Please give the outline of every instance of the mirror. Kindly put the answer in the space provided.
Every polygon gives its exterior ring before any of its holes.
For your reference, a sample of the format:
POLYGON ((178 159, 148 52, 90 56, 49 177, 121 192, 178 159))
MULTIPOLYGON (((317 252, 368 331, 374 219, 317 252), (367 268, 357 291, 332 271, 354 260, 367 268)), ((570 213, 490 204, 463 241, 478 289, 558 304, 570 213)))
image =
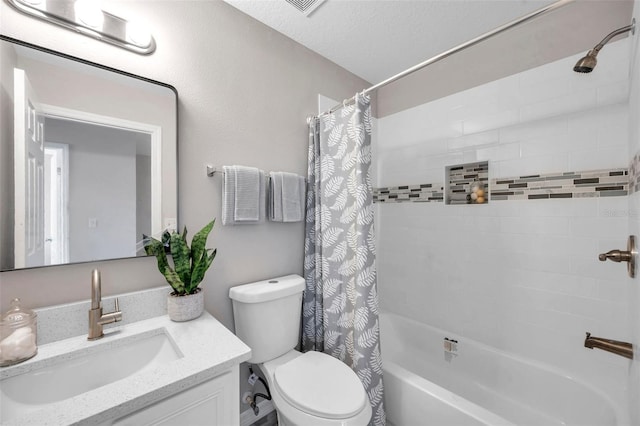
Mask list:
POLYGON ((160 236, 165 228, 177 229, 177 93, 171 86, 125 73, 5 37, 0 38, 0 271, 139 256, 144 256, 143 235, 160 236))

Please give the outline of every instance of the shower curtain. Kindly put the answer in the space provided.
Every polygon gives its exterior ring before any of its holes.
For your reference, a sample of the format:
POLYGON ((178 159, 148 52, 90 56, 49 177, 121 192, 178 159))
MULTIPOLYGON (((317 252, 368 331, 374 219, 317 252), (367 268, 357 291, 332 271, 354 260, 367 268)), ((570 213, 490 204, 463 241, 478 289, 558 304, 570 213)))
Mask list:
POLYGON ((302 351, 314 350, 327 353, 343 361, 355 371, 367 391, 373 412, 370 425, 385 425, 383 398, 382 368, 379 339, 378 306, 376 276, 372 189, 369 172, 371 164, 371 112, 369 96, 357 94, 353 105, 345 106, 339 111, 311 121, 309 128, 309 157, 305 237, 305 271, 306 288, 303 303, 302 351))

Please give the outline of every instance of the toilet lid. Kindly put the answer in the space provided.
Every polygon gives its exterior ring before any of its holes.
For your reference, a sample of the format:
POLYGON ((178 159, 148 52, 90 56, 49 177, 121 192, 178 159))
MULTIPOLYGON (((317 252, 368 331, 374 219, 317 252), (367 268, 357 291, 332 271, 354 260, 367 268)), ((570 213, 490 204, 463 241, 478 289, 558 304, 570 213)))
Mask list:
POLYGON ((287 402, 306 413, 326 418, 337 419, 348 418, 360 412, 368 401, 363 386, 356 375, 347 365, 335 358, 323 353, 311 351, 296 358, 277 368, 274 373, 275 384, 280 393, 287 402))

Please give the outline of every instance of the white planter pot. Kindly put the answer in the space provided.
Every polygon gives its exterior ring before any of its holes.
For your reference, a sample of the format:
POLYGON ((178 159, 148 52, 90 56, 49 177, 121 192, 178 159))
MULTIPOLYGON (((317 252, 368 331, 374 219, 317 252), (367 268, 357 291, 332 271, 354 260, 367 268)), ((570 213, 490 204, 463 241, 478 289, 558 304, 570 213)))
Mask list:
POLYGON ((170 319, 177 322, 189 321, 199 317, 204 310, 204 293, 202 289, 198 288, 196 293, 188 295, 177 296, 173 292, 168 295, 167 306, 170 319))

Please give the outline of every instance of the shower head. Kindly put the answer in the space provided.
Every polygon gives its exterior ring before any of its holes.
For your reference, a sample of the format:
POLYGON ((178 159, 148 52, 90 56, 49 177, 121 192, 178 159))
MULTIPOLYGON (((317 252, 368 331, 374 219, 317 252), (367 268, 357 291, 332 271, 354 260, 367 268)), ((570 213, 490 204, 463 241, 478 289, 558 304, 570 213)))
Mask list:
POLYGON ((635 31, 635 17, 631 24, 616 30, 607 35, 601 42, 596 45, 593 49, 589 50, 587 54, 577 62, 573 69, 575 72, 582 73, 591 73, 597 64, 597 56, 599 52, 613 37, 630 31, 633 35, 635 31))
POLYGON ((582 73, 590 73, 594 69, 597 64, 597 55, 600 50, 591 49, 586 55, 577 62, 573 69, 575 72, 582 73))

